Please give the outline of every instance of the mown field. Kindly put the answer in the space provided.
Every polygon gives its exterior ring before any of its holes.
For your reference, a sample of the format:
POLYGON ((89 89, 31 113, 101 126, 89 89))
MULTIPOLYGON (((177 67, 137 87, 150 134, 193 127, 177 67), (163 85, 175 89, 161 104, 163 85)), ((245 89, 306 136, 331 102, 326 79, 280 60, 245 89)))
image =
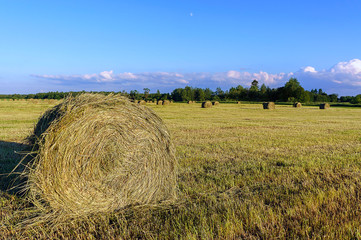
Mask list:
MULTIPOLYGON (((333 108, 326 110, 320 110, 316 107, 305 107, 298 109, 286 105, 276 106, 276 110, 263 110, 260 104, 224 104, 208 109, 201 109, 199 104, 186 104, 177 103, 167 106, 150 105, 163 119, 169 128, 176 148, 179 165, 179 198, 176 203, 159 206, 135 206, 115 213, 95 215, 62 223, 52 224, 45 222, 29 226, 25 222, 36 215, 24 196, 5 191, 13 177, 5 175, 0 175, 0 239, 12 238, 45 239, 54 238, 77 239, 361 239, 361 108, 333 108)), ((27 148, 22 141, 31 131, 39 115, 57 102, 53 101, 0 101, 0 174, 8 173, 21 160, 21 155, 16 153, 27 148)))

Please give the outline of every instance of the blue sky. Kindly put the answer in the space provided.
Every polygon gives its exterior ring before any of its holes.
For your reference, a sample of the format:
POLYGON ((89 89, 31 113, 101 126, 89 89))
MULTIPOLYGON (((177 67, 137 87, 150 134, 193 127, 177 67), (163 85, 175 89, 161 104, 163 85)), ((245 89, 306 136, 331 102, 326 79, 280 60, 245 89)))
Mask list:
POLYGON ((161 1, 109 1, 76 1, 0 0, 0 93, 34 93, 44 91, 112 90, 116 91, 149 88, 154 92, 158 89, 166 93, 178 87, 190 86, 215 88, 219 86, 225 89, 239 85, 247 87, 254 78, 271 87, 281 87, 291 77, 296 77, 306 89, 321 88, 330 93, 337 93, 341 95, 361 95, 361 0, 329 1, 297 1, 246 1, 234 0, 212 1, 183 0, 161 1))

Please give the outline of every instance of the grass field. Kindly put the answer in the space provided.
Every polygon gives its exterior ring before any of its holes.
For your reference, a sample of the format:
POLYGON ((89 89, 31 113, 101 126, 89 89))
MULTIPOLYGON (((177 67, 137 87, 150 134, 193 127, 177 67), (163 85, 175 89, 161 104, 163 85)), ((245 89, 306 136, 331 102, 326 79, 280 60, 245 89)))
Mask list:
MULTIPOLYGON (((46 222, 31 227, 24 225, 24 221, 34 215, 24 197, 5 192, 5 188, 13 178, 0 175, 0 239, 11 238, 115 239, 143 238, 150 239, 361 239, 361 108, 333 108, 326 110, 320 110, 316 107, 305 107, 297 109, 285 105, 277 106, 275 110, 262 110, 260 104, 224 104, 208 109, 201 109, 199 104, 184 104, 176 103, 168 106, 150 105, 164 120, 170 130, 177 152, 179 163, 179 200, 176 204, 161 206, 136 206, 116 213, 95 215, 61 224, 50 224, 46 222)), ((36 102, 24 101, 0 101, 0 173, 8 173, 22 157, 13 151, 20 151, 26 147, 21 142, 30 132, 39 115, 57 102, 41 101, 36 102)))

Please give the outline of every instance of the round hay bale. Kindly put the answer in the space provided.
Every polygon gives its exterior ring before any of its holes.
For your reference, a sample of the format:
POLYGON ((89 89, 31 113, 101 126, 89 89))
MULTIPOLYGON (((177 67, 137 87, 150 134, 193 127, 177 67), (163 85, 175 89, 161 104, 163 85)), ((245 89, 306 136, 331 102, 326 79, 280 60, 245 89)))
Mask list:
POLYGON ((157 103, 157 105, 163 105, 163 100, 158 100, 157 103))
POLYGON ((273 102, 267 102, 263 103, 263 109, 275 109, 275 103, 273 102))
POLYGON ((324 104, 320 104, 319 108, 322 109, 326 109, 330 108, 330 107, 329 103, 322 103, 324 104))
POLYGON ((241 104, 240 100, 239 102, 238 100, 237 104, 241 104))
POLYGON ((201 106, 203 107, 201 108, 211 108, 212 106, 212 102, 208 101, 204 101, 206 102, 203 102, 201 106))
POLYGON ((117 210, 129 205, 138 204, 158 203, 159 201, 176 199, 176 162, 174 150, 168 131, 162 120, 149 108, 133 103, 119 95, 82 94, 74 98, 68 98, 63 102, 45 113, 38 122, 34 131, 35 146, 38 152, 35 158, 29 163, 27 172, 29 192, 29 196, 35 205, 42 209, 62 215, 85 215, 97 212, 105 212, 117 210))
POLYGON ((193 104, 193 101, 189 101, 186 103, 190 104, 193 104))
POLYGON ((297 102, 293 104, 293 107, 297 108, 301 108, 302 106, 303 105, 299 102, 297 102))
POLYGON ((164 100, 163 103, 163 105, 169 105, 170 103, 170 101, 168 100, 164 100))
POLYGON ((142 100, 141 100, 137 102, 139 103, 138 104, 142 105, 146 105, 146 101, 142 100))
POLYGON ((212 101, 212 105, 216 106, 220 104, 219 103, 218 101, 214 101, 213 103, 212 101))

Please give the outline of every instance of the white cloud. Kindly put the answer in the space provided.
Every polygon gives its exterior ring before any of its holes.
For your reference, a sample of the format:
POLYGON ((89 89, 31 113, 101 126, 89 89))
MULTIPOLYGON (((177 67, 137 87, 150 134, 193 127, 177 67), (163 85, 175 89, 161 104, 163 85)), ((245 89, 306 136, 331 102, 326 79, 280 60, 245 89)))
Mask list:
POLYGON ((95 90, 101 86, 105 86, 111 84, 126 90, 135 89, 142 89, 146 87, 153 89, 161 89, 164 91, 170 91, 178 87, 183 87, 186 85, 205 88, 206 87, 213 89, 220 87, 227 89, 233 86, 241 85, 246 87, 250 86, 251 82, 255 79, 261 84, 265 84, 271 87, 280 87, 292 77, 297 78, 305 89, 322 88, 325 92, 332 91, 336 91, 341 94, 348 94, 352 95, 361 93, 361 60, 354 59, 347 62, 341 62, 336 64, 328 70, 317 70, 311 66, 304 67, 295 72, 283 73, 276 73, 274 74, 261 71, 255 73, 231 70, 226 72, 206 73, 202 72, 190 73, 164 72, 152 72, 136 73, 126 72, 115 74, 112 70, 108 71, 104 71, 98 74, 70 75, 31 75, 39 79, 48 80, 57 85, 75 85, 80 86, 91 85, 95 90))
POLYGON ((99 74, 99 79, 96 81, 101 82, 113 81, 113 70, 109 71, 104 71, 99 74))
POLYGON ((330 69, 330 72, 335 73, 347 74, 354 75, 358 75, 358 77, 360 77, 361 71, 361 60, 359 59, 354 59, 347 62, 342 62, 338 63, 330 69))
POLYGON ((308 66, 300 69, 304 72, 317 73, 317 72, 314 67, 308 66))

